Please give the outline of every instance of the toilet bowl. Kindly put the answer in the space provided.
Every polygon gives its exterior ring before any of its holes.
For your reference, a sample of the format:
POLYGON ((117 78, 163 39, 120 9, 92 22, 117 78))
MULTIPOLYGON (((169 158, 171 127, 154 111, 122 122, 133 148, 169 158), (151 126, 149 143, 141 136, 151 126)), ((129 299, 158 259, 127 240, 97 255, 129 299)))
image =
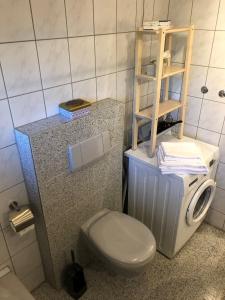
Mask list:
POLYGON ((25 287, 16 276, 10 271, 9 267, 5 267, 5 268, 0 270, 0 299, 11 300, 35 300, 31 294, 29 293, 25 287))
POLYGON ((99 259, 103 260, 107 264, 109 268, 117 273, 128 276, 132 276, 137 274, 143 272, 155 255, 156 249, 156 244, 155 239, 152 233, 144 224, 133 218, 125 214, 107 209, 103 209, 87 221, 81 228, 89 248, 96 254, 99 259))

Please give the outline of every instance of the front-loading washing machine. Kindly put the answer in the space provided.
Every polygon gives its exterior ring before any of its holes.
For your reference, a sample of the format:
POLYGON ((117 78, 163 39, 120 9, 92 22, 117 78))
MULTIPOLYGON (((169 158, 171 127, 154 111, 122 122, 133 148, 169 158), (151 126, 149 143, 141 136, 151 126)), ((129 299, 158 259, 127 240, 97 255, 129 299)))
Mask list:
POLYGON ((204 159, 209 169, 208 175, 182 175, 176 174, 162 175, 159 169, 156 157, 151 158, 148 156, 149 142, 145 142, 139 145, 136 151, 129 150, 124 154, 129 158, 128 187, 128 214, 136 218, 148 226, 155 236, 158 250, 168 257, 171 258, 180 250, 200 225, 204 219, 215 194, 216 184, 214 180, 218 163, 219 155, 219 151, 218 147, 211 145, 186 137, 180 140, 170 135, 164 135, 158 138, 158 143, 161 141, 173 141, 178 143, 181 141, 196 143, 201 149, 204 159))

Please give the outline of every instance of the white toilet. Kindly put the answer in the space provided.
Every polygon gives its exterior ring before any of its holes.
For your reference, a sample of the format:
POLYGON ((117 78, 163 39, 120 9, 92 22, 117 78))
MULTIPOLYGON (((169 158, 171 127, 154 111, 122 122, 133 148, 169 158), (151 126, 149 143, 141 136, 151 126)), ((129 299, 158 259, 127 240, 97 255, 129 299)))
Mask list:
POLYGON ((92 249, 97 256, 97 257, 106 262, 110 269, 118 273, 128 276, 132 276, 137 274, 143 272, 155 255, 156 249, 156 244, 154 236, 148 228, 141 222, 125 214, 107 209, 103 209, 87 221, 81 228, 90 249, 92 249))
POLYGON ((35 300, 31 294, 29 293, 25 287, 16 276, 10 271, 9 267, 4 267, 4 268, 0 270, 0 299, 3 300, 3 299, 8 300, 35 300))

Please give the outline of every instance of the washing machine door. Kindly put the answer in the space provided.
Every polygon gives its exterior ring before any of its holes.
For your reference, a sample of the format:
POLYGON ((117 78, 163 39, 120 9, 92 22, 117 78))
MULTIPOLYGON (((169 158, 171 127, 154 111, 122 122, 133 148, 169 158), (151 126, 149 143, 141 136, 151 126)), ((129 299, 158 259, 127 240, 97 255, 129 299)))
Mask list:
POLYGON ((200 186, 194 195, 189 205, 186 216, 187 224, 191 226, 192 225, 196 224, 202 221, 205 216, 214 197, 216 188, 216 184, 214 180, 210 179, 208 179, 200 186))

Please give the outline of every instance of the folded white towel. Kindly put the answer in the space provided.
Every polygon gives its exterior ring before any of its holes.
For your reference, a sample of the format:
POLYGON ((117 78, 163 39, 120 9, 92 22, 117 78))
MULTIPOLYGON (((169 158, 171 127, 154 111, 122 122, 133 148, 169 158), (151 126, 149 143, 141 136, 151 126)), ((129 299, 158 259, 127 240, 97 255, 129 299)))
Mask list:
POLYGON ((166 159, 170 160, 176 159, 176 160, 180 158, 183 159, 197 159, 202 158, 201 152, 197 145, 193 143, 183 142, 171 143, 173 142, 162 142, 161 145, 163 151, 166 158, 166 159))
POLYGON ((208 169, 206 165, 202 156, 201 150, 193 143, 185 143, 187 142, 181 143, 183 142, 173 143, 163 142, 158 146, 157 154, 158 164, 162 174, 206 174, 208 173, 208 169))
POLYGON ((167 158, 164 153, 161 146, 159 146, 157 154, 158 158, 160 162, 160 165, 165 166, 172 166, 176 165, 177 166, 181 166, 185 167, 186 166, 198 167, 203 165, 203 160, 199 158, 192 159, 178 158, 179 159, 174 158, 171 160, 167 160, 167 158))

